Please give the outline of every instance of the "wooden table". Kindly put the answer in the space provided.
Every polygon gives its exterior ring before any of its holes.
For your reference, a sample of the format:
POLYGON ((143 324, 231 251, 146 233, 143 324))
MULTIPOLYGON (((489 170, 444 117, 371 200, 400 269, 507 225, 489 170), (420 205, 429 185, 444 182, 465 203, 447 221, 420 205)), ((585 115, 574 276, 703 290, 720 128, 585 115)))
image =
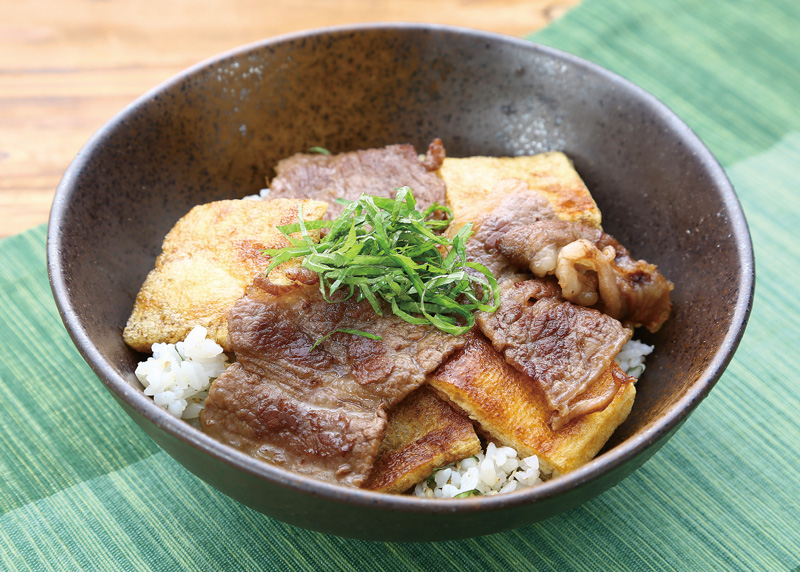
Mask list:
POLYGON ((135 98, 190 65, 237 46, 284 33, 325 26, 374 21, 422 21, 463 26, 518 36, 535 31, 577 4, 581 0, 139 0, 135 2, 114 2, 107 0, 7 0, 0 6, 0 237, 10 236, 47 220, 54 191, 66 167, 92 133, 135 98))

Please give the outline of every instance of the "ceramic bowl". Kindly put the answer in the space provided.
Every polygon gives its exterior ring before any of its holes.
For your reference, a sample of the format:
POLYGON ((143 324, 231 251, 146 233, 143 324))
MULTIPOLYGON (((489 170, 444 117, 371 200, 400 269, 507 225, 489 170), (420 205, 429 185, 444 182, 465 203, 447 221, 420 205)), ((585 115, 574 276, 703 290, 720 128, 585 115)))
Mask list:
POLYGON ((694 133, 657 99, 622 78, 577 57, 519 39, 465 29, 428 25, 387 24, 325 29, 271 39, 226 53, 189 69, 136 100, 96 133, 70 165, 57 191, 50 218, 48 251, 51 285, 64 323, 80 352, 126 413, 178 462, 222 492, 263 513, 292 524, 342 536, 397 541, 450 539, 487 534, 545 519, 587 501, 621 481, 657 451, 710 391, 730 360, 745 328, 752 297, 754 268, 750 238, 740 205, 722 168, 694 133), (656 335, 643 337, 655 345, 630 416, 596 459, 576 471, 533 488, 512 494, 447 501, 435 501, 349 489, 299 476, 246 456, 166 413, 145 396, 133 372, 141 356, 124 345, 121 334, 139 288, 154 262, 166 233, 193 205, 257 193, 279 159, 318 145, 336 152, 408 142, 422 151, 433 137, 443 138, 449 156, 530 154, 559 149, 570 155, 604 214, 604 227, 639 257, 655 263, 674 283, 674 315, 656 335))

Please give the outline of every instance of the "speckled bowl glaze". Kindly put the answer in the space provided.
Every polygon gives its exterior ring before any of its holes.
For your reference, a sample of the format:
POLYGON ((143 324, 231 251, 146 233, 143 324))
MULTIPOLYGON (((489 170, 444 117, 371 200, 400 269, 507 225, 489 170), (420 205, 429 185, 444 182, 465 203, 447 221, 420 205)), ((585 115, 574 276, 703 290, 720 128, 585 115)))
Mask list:
POLYGON ((275 38, 238 49, 197 65, 139 98, 98 132, 75 158, 58 188, 50 219, 48 250, 51 285, 64 322, 79 351, 120 404, 155 441, 192 472, 240 502, 285 522, 341 536, 398 541, 448 539, 488 534, 544 519, 583 503, 618 483, 653 455, 676 430, 720 378, 740 339, 749 313, 754 280, 753 254, 745 219, 731 185, 716 160, 691 130, 660 102, 626 80, 579 58, 522 40, 470 30, 428 25, 387 24, 328 29, 275 38), (574 472, 531 489, 506 495, 450 501, 435 501, 349 489, 311 480, 249 458, 169 415, 144 396, 133 372, 140 355, 126 347, 120 336, 136 294, 160 250, 161 241, 171 226, 195 204, 257 193, 279 159, 318 144, 336 152, 403 142, 413 143, 421 151, 434 136, 443 138, 449 156, 530 154, 555 149, 568 153, 604 213, 604 226, 636 255, 655 263, 676 284, 674 316, 657 335, 643 337, 657 346, 640 381, 633 413, 595 460, 574 472))

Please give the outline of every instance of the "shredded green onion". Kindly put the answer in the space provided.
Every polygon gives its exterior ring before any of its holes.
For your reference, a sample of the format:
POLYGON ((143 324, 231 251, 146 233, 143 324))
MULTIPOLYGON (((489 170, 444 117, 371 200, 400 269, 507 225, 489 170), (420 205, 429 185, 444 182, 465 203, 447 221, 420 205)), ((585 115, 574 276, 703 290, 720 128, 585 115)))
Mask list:
POLYGON ((317 146, 313 146, 309 148, 309 152, 314 153, 316 153, 326 155, 331 155, 331 153, 328 149, 321 147, 317 146))
POLYGON ((264 254, 274 257, 267 271, 267 275, 278 265, 298 257, 303 257, 302 266, 317 273, 320 278, 320 289, 327 302, 340 302, 354 297, 356 301, 367 300, 378 315, 383 315, 381 300, 390 307, 393 313, 411 324, 428 324, 453 335, 462 335, 474 326, 476 311, 494 312, 499 307, 499 291, 495 278, 484 266, 466 259, 466 243, 472 232, 472 224, 464 225, 451 240, 436 232, 446 229, 452 217, 452 210, 436 203, 420 213, 410 187, 400 187, 394 199, 363 194, 357 201, 336 200, 347 207, 334 221, 304 221, 302 206, 298 207, 298 223, 277 227, 292 243, 288 248, 263 250, 264 254), (308 231, 329 227, 329 231, 317 244, 308 231), (435 212, 445 213, 446 218, 442 220, 431 218, 435 212))

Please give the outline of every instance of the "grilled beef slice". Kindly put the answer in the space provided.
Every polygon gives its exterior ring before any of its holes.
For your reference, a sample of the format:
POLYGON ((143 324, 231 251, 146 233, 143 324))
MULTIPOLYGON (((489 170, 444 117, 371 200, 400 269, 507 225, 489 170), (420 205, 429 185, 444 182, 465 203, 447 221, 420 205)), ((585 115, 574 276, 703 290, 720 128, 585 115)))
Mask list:
POLYGON ((539 385, 554 413, 550 420, 551 427, 556 430, 578 416, 602 409, 612 400, 616 392, 615 386, 587 399, 587 389, 597 382, 632 333, 617 320, 599 311, 573 303, 566 298, 562 285, 550 275, 562 247, 586 236, 602 244, 608 235, 584 224, 558 220, 550 207, 534 194, 507 181, 507 192, 488 201, 482 214, 475 219, 473 236, 467 244, 467 255, 470 260, 482 263, 493 272, 501 287, 501 306, 495 314, 480 313, 477 320, 478 326, 510 365, 531 378, 531 382, 539 385), (543 278, 531 280, 530 271, 543 278), (541 265, 553 267, 539 273, 541 265))
POLYGON ((494 314, 482 313, 477 318, 478 325, 497 351, 502 353, 509 364, 529 377, 540 386, 554 414, 549 423, 555 431, 577 416, 603 409, 613 398, 618 389, 612 385, 601 395, 585 400, 583 394, 612 364, 615 356, 631 336, 631 331, 621 325, 619 321, 596 310, 576 305, 562 299, 557 295, 558 286, 551 280, 504 281, 502 287, 500 308, 494 314))
POLYGON ((546 220, 515 227, 501 237, 498 242, 498 249, 516 265, 529 268, 537 278, 553 273, 558 278, 564 298, 577 304, 594 307, 632 327, 643 325, 653 332, 657 331, 668 317, 671 310, 670 292, 674 286, 650 263, 632 258, 626 248, 610 235, 581 223, 556 220, 546 220))
POLYGON ((299 473, 336 483, 359 487, 368 476, 386 430, 386 411, 425 381, 425 377, 465 342, 461 339, 424 325, 412 325, 389 313, 379 317, 366 302, 326 303, 312 278, 284 286, 273 285, 265 278, 258 278, 229 313, 229 342, 238 360, 212 384, 202 418, 205 432, 251 455, 299 473), (335 330, 346 328, 382 335, 381 341, 335 330), (312 349, 313 344, 330 333, 328 337, 312 349))
POLYGON ((454 234, 455 228, 467 222, 473 221, 473 235, 467 243, 467 257, 470 261, 482 264, 493 273, 497 280, 501 281, 520 272, 519 265, 504 255, 499 249, 500 239, 513 229, 540 221, 553 219, 557 216, 547 200, 531 190, 522 182, 509 180, 499 183, 493 194, 487 199, 475 205, 475 211, 461 216, 456 212, 456 220, 451 225, 454 230, 448 229, 448 234, 454 234))
POLYGON ((334 201, 338 198, 357 200, 363 192, 377 196, 394 197, 396 187, 410 186, 421 211, 435 203, 445 204, 445 184, 435 173, 443 161, 445 153, 441 140, 435 139, 429 146, 425 159, 421 161, 413 146, 409 144, 392 145, 382 148, 354 151, 334 155, 312 154, 296 154, 280 161, 276 167, 276 177, 269 183, 271 197, 311 198, 330 202, 325 218, 334 219, 340 214, 344 207, 334 201))

